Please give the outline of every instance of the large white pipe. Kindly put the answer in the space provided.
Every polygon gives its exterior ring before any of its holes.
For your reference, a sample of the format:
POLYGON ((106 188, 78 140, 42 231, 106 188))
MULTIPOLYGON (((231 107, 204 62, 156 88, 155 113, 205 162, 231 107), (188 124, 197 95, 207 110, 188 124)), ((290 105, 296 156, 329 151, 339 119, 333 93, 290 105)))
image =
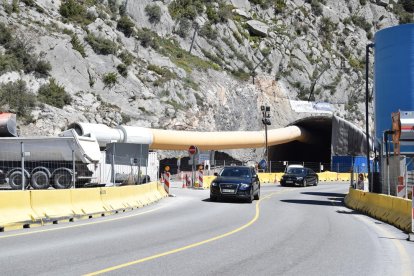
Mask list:
MULTIPOLYGON (((187 150, 191 144, 202 150, 217 150, 247 148, 259 148, 265 146, 265 131, 235 131, 213 132, 184 131, 152 129, 139 127, 125 126, 119 126, 114 129, 102 124, 79 123, 75 123, 69 126, 75 129, 79 135, 85 135, 89 134, 96 137, 100 146, 105 147, 107 143, 114 142, 149 144, 151 149, 174 150, 187 150)), ((312 141, 310 134, 303 128, 296 126, 290 126, 288 127, 268 130, 268 146, 287 143, 294 141, 299 141, 308 143, 312 141)))

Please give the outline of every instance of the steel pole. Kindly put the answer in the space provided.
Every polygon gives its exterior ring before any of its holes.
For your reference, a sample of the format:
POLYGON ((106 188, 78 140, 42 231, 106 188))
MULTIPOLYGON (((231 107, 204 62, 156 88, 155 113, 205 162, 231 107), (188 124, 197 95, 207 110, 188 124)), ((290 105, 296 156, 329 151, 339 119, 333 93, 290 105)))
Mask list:
POLYGON ((22 177, 21 175, 22 187, 23 192, 25 189, 25 172, 24 174, 25 170, 24 165, 25 160, 24 153, 24 144, 25 143, 21 142, 21 171, 22 177))

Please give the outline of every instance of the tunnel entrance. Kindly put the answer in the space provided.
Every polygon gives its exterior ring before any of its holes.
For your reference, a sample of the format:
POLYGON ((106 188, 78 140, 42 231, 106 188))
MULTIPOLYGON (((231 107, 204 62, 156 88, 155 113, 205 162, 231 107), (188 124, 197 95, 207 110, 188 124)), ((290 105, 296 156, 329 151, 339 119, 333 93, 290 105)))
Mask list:
POLYGON ((291 125, 296 125, 302 127, 311 133, 314 138, 315 136, 316 144, 309 144, 296 141, 284 144, 277 145, 269 147, 269 160, 274 161, 287 161, 290 163, 300 163, 304 162, 317 164, 320 163, 324 165, 325 169, 329 169, 331 161, 331 147, 332 125, 332 117, 308 117, 292 123, 291 125))

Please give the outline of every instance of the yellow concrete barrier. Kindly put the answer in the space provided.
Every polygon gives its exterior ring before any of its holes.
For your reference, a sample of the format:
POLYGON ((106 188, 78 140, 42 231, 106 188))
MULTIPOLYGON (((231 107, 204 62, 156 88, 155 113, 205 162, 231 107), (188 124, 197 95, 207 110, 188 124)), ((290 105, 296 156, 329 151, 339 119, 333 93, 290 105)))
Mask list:
POLYGON ((37 213, 40 218, 45 221, 52 221, 66 219, 71 219, 76 215, 73 209, 72 203, 71 194, 70 190, 36 190, 30 191, 31 205, 34 212, 37 213))
POLYGON ((141 186, 143 185, 132 185, 134 186, 130 186, 118 187, 120 191, 120 197, 122 198, 123 204, 128 206, 132 208, 137 208, 141 207, 145 205, 145 201, 141 199, 141 195, 144 191, 144 187, 141 186))
POLYGON ((104 205, 107 209, 115 211, 126 210, 131 208, 132 207, 127 204, 126 204, 121 196, 121 192, 120 192, 123 187, 102 187, 104 188, 100 188, 101 199, 104 205))
POLYGON ((345 203, 349 208, 363 212, 382 221, 386 222, 395 226, 402 230, 407 232, 411 230, 411 207, 412 201, 406 199, 380 194, 368 193, 350 188, 348 195, 345 198, 345 203))
POLYGON ((0 191, 0 228, 3 228, 3 230, 10 230, 22 228, 25 224, 29 224, 37 222, 41 222, 39 216, 32 210, 30 202, 30 191, 0 191))
POLYGON ((71 200, 73 208, 74 213, 80 216, 89 215, 102 214, 106 213, 111 210, 105 207, 102 201, 100 192, 100 188, 83 188, 79 189, 70 189, 71 200))
POLYGON ((205 189, 209 189, 213 180, 217 177, 213 175, 211 176, 204 176, 203 179, 203 188, 205 189))

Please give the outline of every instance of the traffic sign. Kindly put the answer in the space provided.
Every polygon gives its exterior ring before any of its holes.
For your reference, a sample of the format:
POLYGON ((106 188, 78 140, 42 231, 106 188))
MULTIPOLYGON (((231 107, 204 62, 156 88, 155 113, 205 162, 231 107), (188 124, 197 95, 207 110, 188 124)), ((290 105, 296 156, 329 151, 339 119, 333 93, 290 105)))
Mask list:
POLYGON ((263 159, 263 161, 262 159, 259 163, 259 167, 264 170, 267 168, 267 164, 266 160, 263 159))
POLYGON ((188 150, 188 153, 191 155, 193 155, 197 153, 198 151, 197 147, 193 145, 191 145, 188 150))

